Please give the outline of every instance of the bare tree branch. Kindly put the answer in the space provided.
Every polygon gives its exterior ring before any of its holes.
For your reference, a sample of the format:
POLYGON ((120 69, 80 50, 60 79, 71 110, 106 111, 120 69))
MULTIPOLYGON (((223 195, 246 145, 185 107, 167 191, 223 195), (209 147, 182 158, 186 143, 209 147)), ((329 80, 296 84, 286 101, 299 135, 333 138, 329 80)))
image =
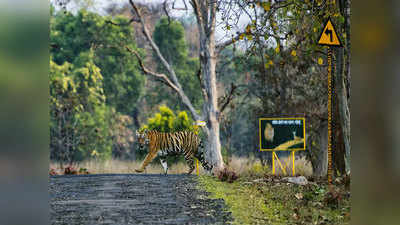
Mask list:
POLYGON ((215 32, 216 19, 215 19, 217 15, 216 15, 217 13, 216 8, 217 10, 217 6, 216 2, 218 2, 214 0, 209 3, 211 8, 210 13, 210 22, 211 22, 207 30, 207 33, 215 32))
POLYGON ((220 108, 220 110, 219 110, 222 115, 223 112, 233 99, 234 97, 235 92, 237 88, 237 86, 232 83, 231 84, 231 89, 228 95, 223 98, 224 101, 225 99, 225 101, 220 108))
POLYGON ((239 40, 240 40, 240 36, 245 34, 247 32, 239 32, 236 36, 231 39, 217 45, 216 46, 217 53, 218 53, 224 49, 228 46, 234 43, 239 40))
POLYGON ((202 94, 204 98, 204 99, 206 103, 208 99, 207 93, 204 86, 203 81, 202 83, 201 69, 199 69, 196 75, 199 81, 201 88, 202 94))
POLYGON ((191 102, 184 92, 182 87, 178 80, 174 70, 170 64, 166 61, 158 47, 152 39, 151 35, 146 26, 145 20, 143 16, 142 15, 140 10, 132 0, 129 0, 129 2, 137 16, 137 17, 140 22, 142 26, 143 33, 144 33, 147 40, 155 53, 162 63, 163 65, 166 69, 172 80, 171 84, 172 83, 176 88, 173 88, 178 94, 182 101, 184 105, 188 108, 192 115, 195 120, 199 120, 201 119, 191 102))
POLYGON ((114 22, 111 20, 106 20, 105 22, 109 24, 111 24, 117 26, 125 26, 129 25, 133 22, 139 22, 138 19, 134 18, 131 18, 128 22, 119 24, 114 22))
POLYGON ((176 0, 173 1, 172 9, 177 10, 188 10, 187 3, 186 5, 186 0, 182 0, 184 4, 185 8, 176 8, 175 6, 176 0))
POLYGON ((201 12, 200 7, 200 5, 197 0, 191 0, 191 4, 194 10, 194 12, 196 16, 198 23, 199 33, 205 33, 204 26, 204 19, 201 12))
POLYGON ((168 12, 167 5, 167 0, 165 0, 163 4, 163 9, 168 19, 168 26, 169 26, 171 22, 171 18, 168 12))
POLYGON ((166 75, 162 73, 158 73, 151 71, 147 68, 144 65, 143 61, 137 51, 130 49, 132 48, 127 47, 126 48, 130 53, 134 54, 137 58, 140 66, 142 70, 145 74, 150 75, 157 78, 162 81, 170 87, 177 92, 179 92, 178 88, 176 87, 166 75))

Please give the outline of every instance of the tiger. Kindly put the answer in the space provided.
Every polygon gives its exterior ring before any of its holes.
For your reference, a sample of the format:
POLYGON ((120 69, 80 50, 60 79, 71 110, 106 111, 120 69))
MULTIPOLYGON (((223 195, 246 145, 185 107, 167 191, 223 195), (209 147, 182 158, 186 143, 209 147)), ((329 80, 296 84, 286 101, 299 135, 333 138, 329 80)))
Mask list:
POLYGON ((166 156, 183 154, 186 161, 189 167, 187 174, 191 174, 195 168, 194 163, 194 158, 197 158, 201 163, 204 169, 208 172, 212 170, 213 166, 205 160, 204 151, 199 151, 199 148, 205 149, 201 140, 194 132, 188 131, 183 131, 168 133, 151 130, 152 131, 145 130, 144 132, 140 132, 136 131, 136 136, 139 144, 139 148, 143 150, 145 146, 149 146, 149 151, 144 160, 140 168, 134 170, 139 173, 143 172, 148 164, 158 155, 160 159, 161 164, 164 170, 164 174, 166 175, 168 171, 168 167, 166 159, 168 157, 166 156))

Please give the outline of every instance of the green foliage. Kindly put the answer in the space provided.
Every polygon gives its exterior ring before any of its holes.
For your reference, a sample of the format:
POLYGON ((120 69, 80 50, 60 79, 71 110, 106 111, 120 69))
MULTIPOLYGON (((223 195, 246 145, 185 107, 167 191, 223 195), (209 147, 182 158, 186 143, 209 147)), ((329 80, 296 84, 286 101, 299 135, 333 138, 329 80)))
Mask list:
POLYGON ((106 107, 103 89, 102 76, 99 69, 93 62, 93 54, 82 53, 78 58, 80 63, 75 66, 67 62, 61 65, 58 65, 50 59, 50 72, 49 76, 50 96, 50 135, 51 159, 66 162, 71 162, 84 159, 89 157, 95 153, 96 157, 105 159, 111 157, 112 142, 109 133, 110 122, 106 119, 110 116, 110 109, 106 107))
POLYGON ((113 143, 110 131, 112 126, 111 121, 107 119, 112 116, 112 111, 104 105, 94 107, 93 112, 89 112, 87 111, 80 113, 75 116, 77 123, 76 131, 81 138, 81 140, 78 145, 77 151, 74 155, 74 161, 79 161, 90 158, 107 159, 111 159, 112 147, 113 143))
POLYGON ((188 52, 184 37, 184 28, 179 21, 174 20, 173 19, 169 25, 168 18, 162 17, 156 26, 153 35, 155 43, 159 46, 160 50, 163 54, 168 62, 174 65, 178 65, 187 60, 188 52))
POLYGON ((133 28, 128 25, 123 25, 119 26, 109 23, 112 19, 114 23, 123 24, 128 24, 128 19, 118 16, 114 18, 101 16, 81 9, 76 16, 69 12, 61 12, 53 13, 50 20, 50 41, 53 46, 50 50, 54 62, 60 65, 66 62, 81 66, 85 61, 85 55, 93 54, 93 63, 100 69, 104 79, 104 91, 107 105, 114 107, 119 112, 126 114, 132 114, 136 106, 137 99, 139 98, 143 90, 144 78, 139 71, 136 59, 126 51, 125 46, 137 50, 134 38, 133 28))
POLYGON ((190 132, 194 130, 193 124, 193 120, 189 117, 185 110, 178 112, 177 117, 171 109, 164 105, 159 107, 159 112, 154 115, 154 117, 148 119, 148 123, 141 128, 141 130, 147 129, 150 130, 155 130, 161 132, 168 132, 185 131, 189 130, 190 132))

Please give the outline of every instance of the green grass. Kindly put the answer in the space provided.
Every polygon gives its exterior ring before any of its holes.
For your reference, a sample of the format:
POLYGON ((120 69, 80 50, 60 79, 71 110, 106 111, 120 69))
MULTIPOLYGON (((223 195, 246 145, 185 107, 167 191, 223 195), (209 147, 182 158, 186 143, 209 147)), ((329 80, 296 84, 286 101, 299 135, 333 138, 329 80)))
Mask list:
MULTIPOLYGON (((306 186, 297 186, 297 185, 273 182, 251 182, 254 178, 249 179, 249 177, 242 178, 232 183, 220 182, 217 178, 208 176, 199 176, 199 187, 211 193, 211 198, 220 198, 224 199, 229 208, 234 218, 233 224, 348 224, 350 220, 350 204, 349 199, 342 199, 338 207, 334 207, 326 203, 324 199, 328 192, 325 184, 310 184, 306 186), (295 195, 302 195, 299 200, 295 195)), ((345 189, 341 189, 344 194, 345 189)))

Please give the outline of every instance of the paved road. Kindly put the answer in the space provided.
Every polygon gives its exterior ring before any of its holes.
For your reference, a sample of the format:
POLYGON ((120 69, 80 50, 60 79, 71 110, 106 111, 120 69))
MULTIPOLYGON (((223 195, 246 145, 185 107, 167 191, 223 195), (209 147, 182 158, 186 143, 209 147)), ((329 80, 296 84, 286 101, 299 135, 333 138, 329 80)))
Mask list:
POLYGON ((232 220, 230 213, 225 211, 225 205, 223 200, 206 199, 207 193, 196 189, 196 177, 192 175, 154 175, 140 174, 128 175, 110 174, 105 175, 59 176, 50 177, 50 183, 49 188, 51 205, 50 216, 52 224, 124 224, 225 224, 232 220))

